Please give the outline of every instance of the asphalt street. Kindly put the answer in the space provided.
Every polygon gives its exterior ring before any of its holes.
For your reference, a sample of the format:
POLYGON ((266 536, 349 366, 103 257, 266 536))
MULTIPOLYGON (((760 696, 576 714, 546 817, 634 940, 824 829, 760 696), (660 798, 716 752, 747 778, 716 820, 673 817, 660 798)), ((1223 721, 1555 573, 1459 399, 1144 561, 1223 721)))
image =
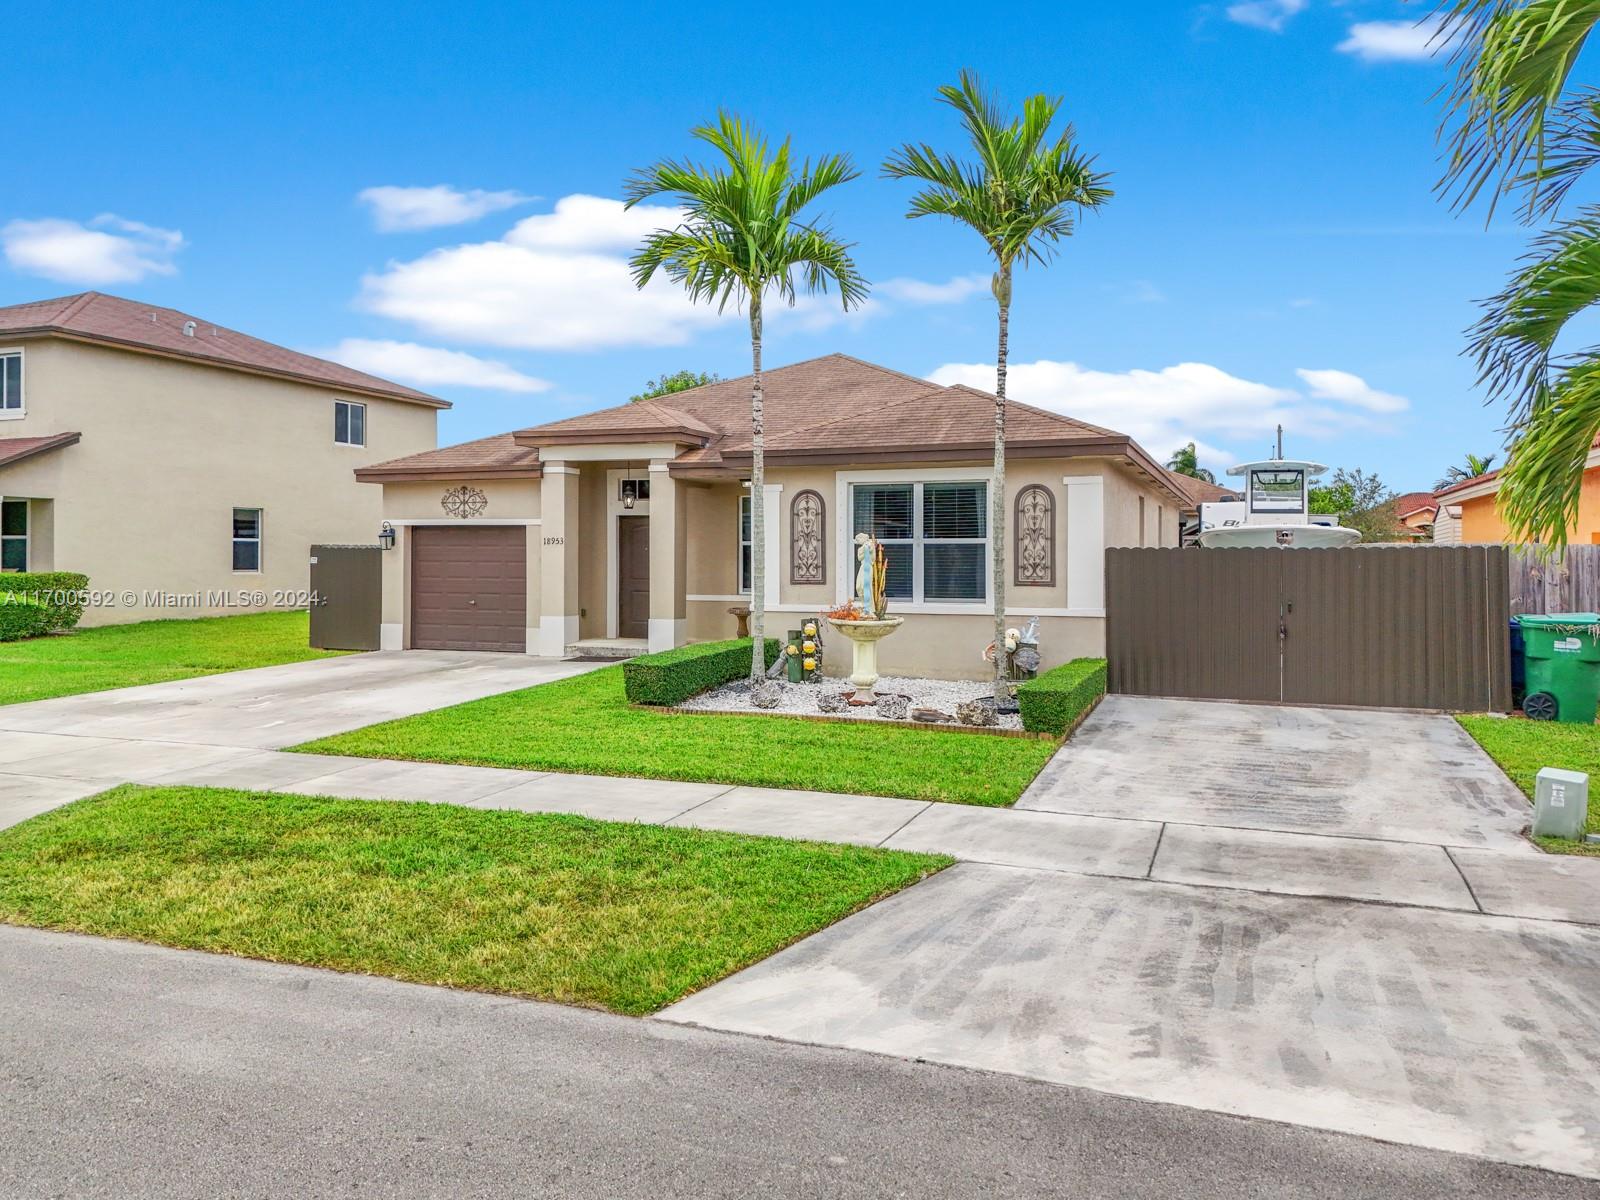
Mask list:
POLYGON ((0 1195, 7 1197, 606 1197, 1139 1197, 1517 1198, 1594 1196, 1594 1183, 1455 1155, 950 1067, 714 1032, 518 1000, 0 925, 0 1195))

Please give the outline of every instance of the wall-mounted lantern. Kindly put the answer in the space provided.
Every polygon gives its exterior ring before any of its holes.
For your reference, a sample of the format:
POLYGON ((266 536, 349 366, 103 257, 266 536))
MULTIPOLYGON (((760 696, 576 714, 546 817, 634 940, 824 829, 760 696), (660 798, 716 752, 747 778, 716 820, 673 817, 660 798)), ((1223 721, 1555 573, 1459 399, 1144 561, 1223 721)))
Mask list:
POLYGON ((381 527, 380 533, 378 538, 381 548, 386 551, 394 548, 396 541, 396 532, 393 527, 388 521, 383 521, 381 527))

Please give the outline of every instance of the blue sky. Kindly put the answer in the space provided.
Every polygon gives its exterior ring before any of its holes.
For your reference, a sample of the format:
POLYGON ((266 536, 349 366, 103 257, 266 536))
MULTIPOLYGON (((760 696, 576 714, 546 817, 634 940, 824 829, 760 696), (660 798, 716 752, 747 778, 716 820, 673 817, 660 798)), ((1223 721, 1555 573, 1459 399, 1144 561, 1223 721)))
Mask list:
POLYGON ((0 304, 94 288, 168 306, 421 385, 454 401, 440 441, 459 441, 621 401, 652 376, 683 366, 735 375, 749 370, 745 328, 665 295, 639 297, 617 281, 637 226, 611 205, 629 169, 692 149, 686 131, 724 105, 809 152, 849 152, 864 174, 822 205, 878 289, 870 309, 845 321, 824 301, 769 323, 769 365, 841 350, 919 375, 983 384, 995 350, 982 244, 965 229, 903 218, 910 187, 877 177, 884 154, 909 138, 959 148, 954 123, 932 92, 969 66, 1010 102, 1037 90, 1061 95, 1082 143, 1114 177, 1115 200, 1083 225, 1052 266, 1020 277, 1012 329, 1014 396, 1132 432, 1159 454, 1192 436, 1214 468, 1264 451, 1281 415, 1291 453, 1376 470, 1397 490, 1424 487, 1465 453, 1498 449, 1501 413, 1483 408, 1461 350, 1476 298, 1495 292, 1522 245, 1522 232, 1452 215, 1434 196, 1436 103, 1446 64, 1418 55, 1412 25, 1427 8, 1384 0, 1104 4, 1066 1, 991 20, 969 5, 750 6, 293 4, 229 5, 228 15, 124 5, 27 6, 9 17, 8 132, 13 168, 0 192, 0 304))

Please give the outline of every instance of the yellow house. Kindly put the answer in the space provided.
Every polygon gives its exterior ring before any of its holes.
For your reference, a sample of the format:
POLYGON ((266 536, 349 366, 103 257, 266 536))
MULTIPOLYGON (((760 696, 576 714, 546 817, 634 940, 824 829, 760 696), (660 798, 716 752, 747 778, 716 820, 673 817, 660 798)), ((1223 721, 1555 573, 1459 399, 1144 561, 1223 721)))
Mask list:
MULTIPOLYGON (((1521 541, 1509 533, 1498 507, 1499 471, 1492 471, 1434 493, 1440 511, 1434 540, 1466 543, 1498 543, 1521 541)), ((1600 544, 1600 447, 1590 450, 1584 474, 1577 518, 1568 531, 1568 543, 1573 544, 1600 544)))

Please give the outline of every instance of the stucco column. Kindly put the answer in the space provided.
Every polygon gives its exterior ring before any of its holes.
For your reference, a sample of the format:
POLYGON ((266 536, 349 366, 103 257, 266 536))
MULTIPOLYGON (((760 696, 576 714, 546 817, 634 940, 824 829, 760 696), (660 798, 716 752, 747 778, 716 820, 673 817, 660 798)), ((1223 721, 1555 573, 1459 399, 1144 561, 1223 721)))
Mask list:
POLYGON ((541 487, 541 526, 529 531, 539 536, 540 590, 539 654, 557 657, 564 655, 567 647, 578 642, 580 617, 579 584, 580 513, 578 468, 558 461, 544 463, 541 487))
POLYGON ((1104 478, 1099 475, 1075 475, 1062 478, 1066 489, 1066 605, 1069 610, 1082 610, 1082 615, 1104 615, 1105 545, 1104 478))
POLYGON ((650 563, 650 592, 647 646, 652 653, 682 645, 686 638, 686 574, 688 527, 685 485, 670 476, 667 462, 652 462, 649 467, 650 485, 649 541, 650 563))

